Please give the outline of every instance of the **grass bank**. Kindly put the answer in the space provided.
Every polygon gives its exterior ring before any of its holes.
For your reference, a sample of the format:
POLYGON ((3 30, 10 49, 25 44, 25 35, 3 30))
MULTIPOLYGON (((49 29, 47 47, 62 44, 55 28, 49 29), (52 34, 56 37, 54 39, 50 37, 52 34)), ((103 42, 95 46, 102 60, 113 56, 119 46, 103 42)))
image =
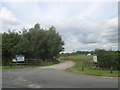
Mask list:
POLYGON ((40 63, 42 64, 39 65, 13 65, 12 67, 10 66, 0 66, 1 69, 9 69, 22 68, 29 68, 40 67, 53 65, 58 63, 52 62, 44 62, 46 61, 40 63))
POLYGON ((118 75, 118 71, 113 71, 113 73, 110 73, 110 70, 106 69, 104 69, 100 68, 96 70, 92 68, 92 58, 93 60, 92 56, 80 55, 76 55, 72 56, 68 56, 60 57, 60 60, 70 60, 76 63, 76 65, 70 68, 66 69, 66 71, 79 74, 91 75, 96 76, 104 76, 117 77, 118 75), (84 71, 82 71, 82 67, 84 64, 84 71))

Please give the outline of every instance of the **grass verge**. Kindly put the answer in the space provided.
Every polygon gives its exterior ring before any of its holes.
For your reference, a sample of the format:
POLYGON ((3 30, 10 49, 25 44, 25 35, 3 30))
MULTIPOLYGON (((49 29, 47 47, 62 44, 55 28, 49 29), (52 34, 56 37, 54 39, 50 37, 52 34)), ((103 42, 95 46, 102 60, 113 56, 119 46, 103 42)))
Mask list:
POLYGON ((76 63, 76 65, 70 68, 66 69, 66 71, 79 74, 91 75, 96 76, 105 76, 114 77, 118 77, 118 71, 113 71, 111 74, 110 71, 111 70, 105 69, 100 68, 96 70, 92 68, 92 56, 80 55, 76 55, 74 56, 66 56, 59 58, 62 60, 70 60, 76 63), (82 65, 84 65, 84 71, 82 71, 82 65))
POLYGON ((39 65, 13 65, 12 67, 10 66, 0 66, 1 69, 9 69, 22 68, 30 68, 39 67, 48 66, 56 64, 55 62, 43 62, 39 65))

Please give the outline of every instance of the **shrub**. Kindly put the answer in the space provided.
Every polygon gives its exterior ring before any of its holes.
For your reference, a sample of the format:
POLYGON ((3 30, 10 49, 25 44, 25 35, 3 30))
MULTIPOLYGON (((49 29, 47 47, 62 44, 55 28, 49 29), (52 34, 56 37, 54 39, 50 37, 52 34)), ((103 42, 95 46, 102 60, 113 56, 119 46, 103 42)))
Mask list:
POLYGON ((98 62, 97 64, 101 67, 104 68, 108 68, 113 67, 113 68, 118 70, 119 68, 119 59, 118 61, 119 57, 120 53, 119 55, 118 51, 109 51, 102 49, 96 49, 95 52, 97 54, 98 62))

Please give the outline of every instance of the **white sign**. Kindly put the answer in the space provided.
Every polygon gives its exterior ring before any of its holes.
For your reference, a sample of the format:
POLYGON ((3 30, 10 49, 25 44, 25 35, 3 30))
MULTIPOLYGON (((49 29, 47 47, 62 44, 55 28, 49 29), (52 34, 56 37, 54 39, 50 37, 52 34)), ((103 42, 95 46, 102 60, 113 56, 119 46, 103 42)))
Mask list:
POLYGON ((25 61, 25 59, 24 55, 16 55, 17 61, 17 62, 21 62, 25 61))
POLYGON ((97 56, 93 56, 93 62, 97 63, 97 56))

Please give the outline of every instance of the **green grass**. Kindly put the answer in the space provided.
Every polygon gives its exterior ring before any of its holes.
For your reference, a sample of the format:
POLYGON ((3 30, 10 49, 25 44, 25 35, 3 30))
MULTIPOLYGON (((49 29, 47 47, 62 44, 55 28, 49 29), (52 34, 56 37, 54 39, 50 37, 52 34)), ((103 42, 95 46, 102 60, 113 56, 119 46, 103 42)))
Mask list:
POLYGON ((72 67, 65 70, 73 73, 82 74, 88 75, 99 76, 106 76, 117 77, 118 75, 118 71, 113 71, 113 73, 110 73, 110 70, 100 68, 96 70, 95 71, 92 67, 92 56, 80 55, 76 55, 74 56, 70 56, 62 57, 59 59, 64 60, 70 60, 76 63, 75 66, 72 67), (82 65, 84 65, 84 71, 82 71, 82 65))
POLYGON ((13 65, 12 67, 10 66, 0 66, 1 69, 9 69, 22 68, 30 68, 39 67, 48 66, 56 64, 57 63, 51 62, 43 62, 39 65, 13 65))

